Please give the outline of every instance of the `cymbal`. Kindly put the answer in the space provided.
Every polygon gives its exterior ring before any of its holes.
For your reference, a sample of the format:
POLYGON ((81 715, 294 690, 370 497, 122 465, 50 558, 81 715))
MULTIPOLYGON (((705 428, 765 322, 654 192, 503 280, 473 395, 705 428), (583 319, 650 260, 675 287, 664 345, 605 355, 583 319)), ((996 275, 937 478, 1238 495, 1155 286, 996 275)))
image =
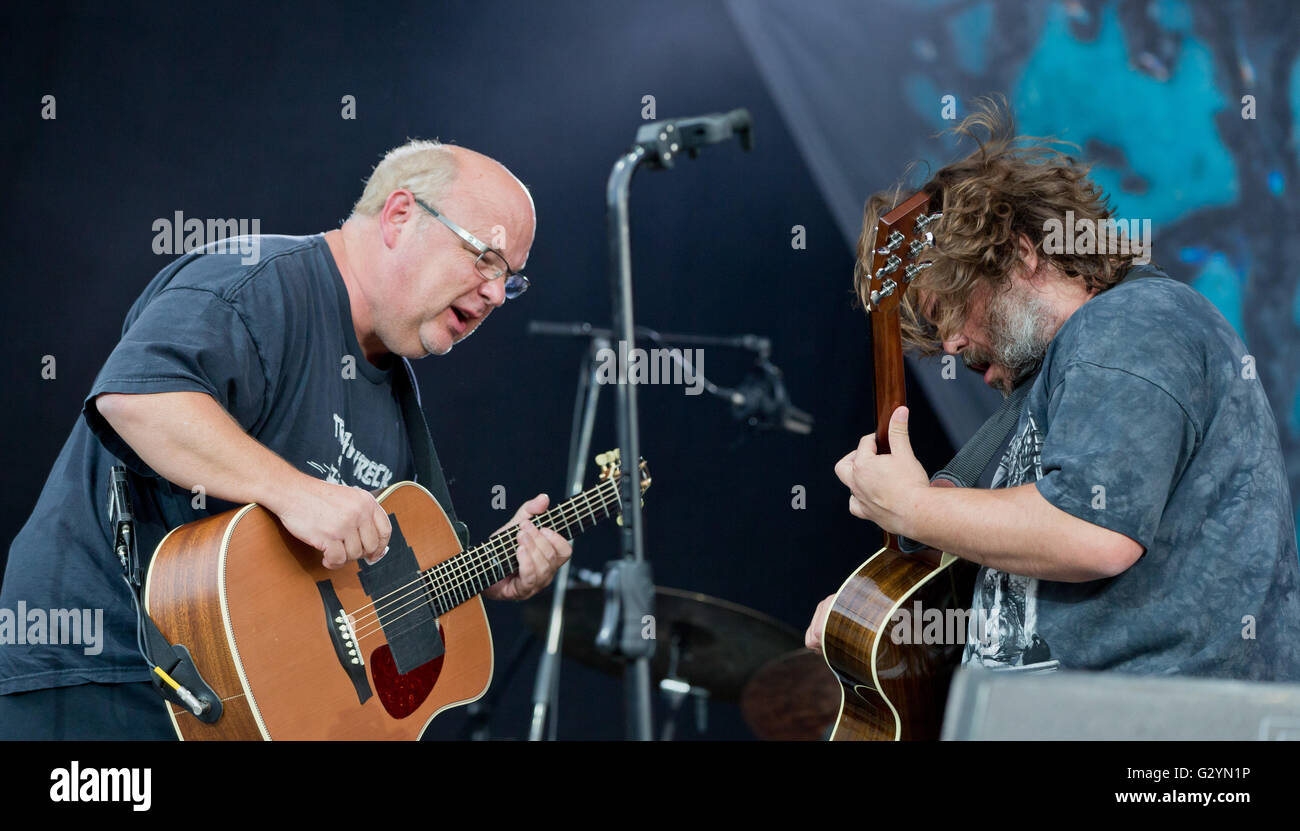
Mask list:
POLYGON ((838 716, 841 703, 841 688, 822 655, 802 647, 784 654, 763 665, 751 678, 743 689, 740 706, 745 721, 760 739, 774 741, 810 741, 822 739, 838 716))
MULTIPOLYGON (((801 644, 802 634, 789 625, 747 607, 704 594, 665 587, 655 587, 655 624, 656 650, 650 665, 655 682, 667 676, 672 643, 676 638, 680 652, 676 676, 694 686, 707 690, 712 698, 736 701, 746 681, 764 664, 801 644)), ((603 588, 577 586, 569 588, 565 600, 565 618, 561 652, 585 665, 619 676, 623 673, 625 661, 602 653, 594 646, 606 602, 603 588)), ((534 632, 544 636, 549 618, 550 595, 544 595, 521 604, 524 621, 534 632)))

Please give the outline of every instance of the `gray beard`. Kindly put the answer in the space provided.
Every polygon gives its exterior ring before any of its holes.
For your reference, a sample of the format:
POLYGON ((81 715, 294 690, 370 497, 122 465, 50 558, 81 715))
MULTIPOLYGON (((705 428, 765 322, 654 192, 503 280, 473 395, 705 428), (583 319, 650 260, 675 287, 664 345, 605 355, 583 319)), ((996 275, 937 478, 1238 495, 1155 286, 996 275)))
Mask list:
POLYGON ((1050 306, 1035 294, 1027 290, 1014 290, 1001 293, 990 301, 986 314, 992 353, 988 358, 1009 370, 1012 377, 1010 385, 1000 381, 998 385, 1005 397, 1022 381, 1037 371, 1059 326, 1050 306))

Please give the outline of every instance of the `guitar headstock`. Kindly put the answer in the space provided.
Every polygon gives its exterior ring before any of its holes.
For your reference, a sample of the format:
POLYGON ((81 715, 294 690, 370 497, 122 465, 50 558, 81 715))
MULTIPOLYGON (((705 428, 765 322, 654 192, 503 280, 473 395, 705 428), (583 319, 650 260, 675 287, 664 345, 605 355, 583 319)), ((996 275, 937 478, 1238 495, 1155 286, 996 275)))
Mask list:
MULTIPOLYGON (((617 480, 622 476, 621 457, 621 451, 617 448, 597 455, 595 459, 596 463, 601 469, 598 479, 604 481, 611 479, 617 480)), ((641 459, 638 466, 640 473, 640 490, 643 495, 652 482, 646 461, 641 459)))
POLYGON ((907 199, 878 220, 871 250, 867 312, 896 312, 903 295, 914 278, 923 270, 932 264, 927 256, 934 243, 931 225, 941 217, 941 213, 929 213, 931 196, 923 191, 907 199))

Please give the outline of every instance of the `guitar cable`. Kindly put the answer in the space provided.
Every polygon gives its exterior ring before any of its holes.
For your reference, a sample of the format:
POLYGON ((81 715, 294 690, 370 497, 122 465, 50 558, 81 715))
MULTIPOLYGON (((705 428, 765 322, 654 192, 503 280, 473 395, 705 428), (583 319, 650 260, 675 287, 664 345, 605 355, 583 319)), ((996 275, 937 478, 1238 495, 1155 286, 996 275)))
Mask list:
MULTIPOLYGON (((198 670, 184 645, 172 645, 145 614, 140 596, 143 582, 143 570, 140 564, 134 530, 135 520, 126 466, 117 464, 110 469, 108 514, 112 533, 112 547, 122 569, 121 576, 131 597, 137 620, 136 633, 137 649, 152 673, 197 717, 210 723, 220 718, 223 707, 198 670), (190 679, 203 692, 204 698, 199 698, 189 688, 178 682, 151 657, 150 643, 155 646, 162 644, 176 659, 171 666, 172 671, 190 679)), ((156 690, 162 695, 163 689, 154 681, 156 690)))
POLYGON ((136 637, 138 650, 152 672, 171 688, 196 717, 201 715, 209 708, 207 704, 199 699, 187 688, 177 682, 151 658, 143 635, 144 629, 144 616, 135 587, 126 576, 122 575, 132 599, 137 618, 136 637))

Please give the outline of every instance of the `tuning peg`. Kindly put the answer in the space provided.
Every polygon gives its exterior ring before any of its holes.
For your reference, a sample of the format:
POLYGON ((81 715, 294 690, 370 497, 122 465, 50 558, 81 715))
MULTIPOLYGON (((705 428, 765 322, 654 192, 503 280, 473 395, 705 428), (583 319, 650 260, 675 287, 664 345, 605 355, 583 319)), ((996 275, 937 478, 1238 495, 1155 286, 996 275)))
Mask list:
POLYGON ((933 247, 934 243, 933 232, 926 231, 922 239, 917 239, 912 241, 909 247, 909 252, 912 258, 918 257, 927 247, 933 247))
POLYGON ((893 294, 897 287, 895 281, 891 279, 886 279, 883 284, 882 289, 878 291, 871 291, 870 296, 872 303, 878 305, 881 300, 893 294))
POLYGON ((897 230, 892 230, 887 240, 885 245, 877 249, 876 254, 885 255, 889 254, 903 243, 905 239, 904 235, 897 230))
POLYGON ((928 225, 942 218, 943 214, 939 212, 927 215, 923 213, 916 218, 915 229, 917 233, 924 231, 928 225))
POLYGON ((926 262, 910 264, 905 268, 904 282, 909 283, 922 271, 933 266, 933 262, 926 262))
POLYGON ((616 447, 615 449, 598 454, 595 459, 596 464, 602 467, 610 465, 617 465, 620 458, 620 451, 616 447))

